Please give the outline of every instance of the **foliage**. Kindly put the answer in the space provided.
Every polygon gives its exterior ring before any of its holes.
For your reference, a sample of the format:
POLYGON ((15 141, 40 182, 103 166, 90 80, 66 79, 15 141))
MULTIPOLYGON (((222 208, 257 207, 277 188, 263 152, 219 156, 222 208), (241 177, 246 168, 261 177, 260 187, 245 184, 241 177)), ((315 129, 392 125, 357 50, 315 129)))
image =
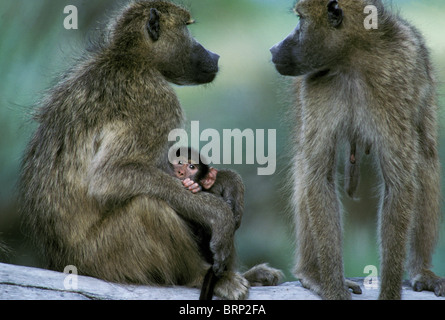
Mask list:
MULTIPOLYGON (((289 105, 288 99, 284 98, 289 81, 279 76, 270 60, 269 48, 288 34, 295 26, 297 19, 291 12, 293 0, 188 0, 183 2, 190 8, 197 23, 190 27, 191 32, 207 48, 219 54, 221 71, 214 83, 203 87, 175 87, 189 120, 200 120, 200 129, 213 128, 220 132, 224 129, 277 129, 277 172, 271 176, 258 176, 256 172, 257 165, 233 165, 229 166, 242 174, 246 185, 246 210, 242 226, 237 233, 237 244, 241 265, 248 267, 259 262, 266 262, 283 269, 290 281, 293 261, 293 248, 292 219, 287 212, 288 194, 286 190, 287 182, 289 127, 284 124, 285 112, 289 105)), ((0 89, 0 231, 14 253, 4 260, 19 264, 35 264, 37 257, 22 247, 22 236, 19 231, 15 199, 15 185, 18 177, 21 154, 35 125, 30 119, 31 110, 45 89, 51 86, 56 75, 72 64, 94 32, 124 1, 95 0, 91 1, 69 0, 2 0, 0 4, 0 67, 2 78, 0 89), (79 30, 67 30, 63 28, 64 7, 70 4, 77 6, 79 14, 79 30)), ((345 229, 345 264, 347 276, 364 276, 363 269, 366 265, 379 265, 375 229, 376 193, 366 196, 377 184, 374 173, 370 171, 364 174, 361 195, 362 199, 359 203, 346 202, 345 229)), ((445 0, 432 0, 427 2, 394 0, 393 5, 423 32, 431 49, 439 80, 445 79, 445 45, 442 32, 445 27, 443 7, 445 0)), ((433 262, 436 272, 445 276, 445 243, 443 235, 433 262)), ((445 88, 442 81, 440 85, 441 94, 445 92, 445 88)), ((369 163, 363 170, 372 169, 369 163)), ((443 223, 440 231, 445 234, 443 223)), ((445 103, 441 95, 441 107, 445 103)), ((445 159, 443 151, 440 159, 445 159)))

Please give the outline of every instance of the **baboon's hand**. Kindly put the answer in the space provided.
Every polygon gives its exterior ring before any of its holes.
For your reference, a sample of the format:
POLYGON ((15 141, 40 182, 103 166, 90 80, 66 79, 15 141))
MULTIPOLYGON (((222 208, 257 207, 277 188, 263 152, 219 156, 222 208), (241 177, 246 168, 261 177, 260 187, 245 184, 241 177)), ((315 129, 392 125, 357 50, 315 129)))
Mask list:
POLYGON ((182 181, 184 187, 193 193, 196 193, 201 191, 202 189, 202 187, 197 183, 189 178, 186 179, 182 181))

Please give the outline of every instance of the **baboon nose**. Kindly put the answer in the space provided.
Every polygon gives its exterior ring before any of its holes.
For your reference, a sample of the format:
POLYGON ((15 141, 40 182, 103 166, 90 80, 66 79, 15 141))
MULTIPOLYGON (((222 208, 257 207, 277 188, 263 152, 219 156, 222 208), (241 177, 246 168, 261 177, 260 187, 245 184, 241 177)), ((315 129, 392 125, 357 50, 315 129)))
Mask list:
POLYGON ((278 44, 277 44, 273 46, 269 49, 272 55, 272 57, 274 57, 278 47, 278 44))
POLYGON ((217 65, 218 65, 218 63, 220 56, 217 54, 210 51, 209 51, 211 58, 212 61, 217 65))

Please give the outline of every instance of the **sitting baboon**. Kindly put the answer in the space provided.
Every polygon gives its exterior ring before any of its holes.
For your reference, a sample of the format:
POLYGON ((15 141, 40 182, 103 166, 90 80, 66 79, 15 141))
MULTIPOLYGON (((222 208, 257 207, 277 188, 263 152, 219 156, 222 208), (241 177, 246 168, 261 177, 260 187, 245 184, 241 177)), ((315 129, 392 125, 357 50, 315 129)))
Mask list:
MULTIPOLYGON (((41 250, 51 269, 63 270, 66 265, 75 265, 79 273, 117 282, 174 285, 200 286, 209 264, 202 255, 187 222, 191 221, 209 231, 214 273, 221 278, 214 291, 222 298, 243 299, 248 293, 248 280, 233 269, 233 238, 235 226, 232 210, 221 198, 205 192, 194 194, 184 188, 180 181, 164 171, 169 165, 167 157, 169 131, 183 125, 183 110, 169 82, 181 85, 201 84, 211 82, 217 73, 219 56, 207 50, 190 35, 187 25, 194 22, 187 10, 165 1, 132 1, 110 24, 104 40, 95 50, 86 54, 49 92, 35 114, 38 127, 24 154, 20 187, 23 221, 28 233, 41 250)), ((256 276, 274 276, 278 270, 264 267, 256 276)))
MULTIPOLYGON (((379 215, 379 233, 381 253, 381 284, 380 299, 400 299, 405 258, 409 249, 409 272, 414 290, 430 290, 441 296, 445 296, 445 280, 430 271, 433 249, 438 238, 440 190, 439 184, 440 168, 437 146, 438 134, 436 90, 434 77, 429 55, 420 32, 402 18, 386 9, 380 0, 300 0, 295 7, 299 22, 295 30, 284 40, 271 49, 276 68, 282 75, 299 76, 295 80, 295 151, 293 177, 294 181, 293 203, 295 207, 298 252, 295 273, 305 287, 312 289, 326 299, 351 299, 348 286, 358 293, 358 285, 345 280, 343 269, 340 204, 336 188, 336 154, 340 144, 349 143, 348 160, 354 166, 359 160, 357 155, 371 152, 379 168, 382 181, 379 215), (369 5, 377 11, 378 29, 364 28, 364 8, 369 5)), ((352 181, 352 194, 357 181, 352 181)))

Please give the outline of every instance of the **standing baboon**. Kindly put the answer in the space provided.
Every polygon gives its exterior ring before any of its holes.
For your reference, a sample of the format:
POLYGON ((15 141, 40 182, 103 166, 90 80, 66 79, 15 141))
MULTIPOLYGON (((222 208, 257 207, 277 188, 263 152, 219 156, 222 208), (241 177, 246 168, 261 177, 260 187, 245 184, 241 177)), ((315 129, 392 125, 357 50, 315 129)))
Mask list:
MULTIPOLYGON (((209 266, 200 251, 186 222, 191 221, 210 231, 210 248, 213 254, 215 273, 221 278, 215 290, 223 298, 237 299, 245 297, 248 291, 248 281, 232 269, 233 243, 235 223, 231 209, 221 198, 208 193, 193 194, 182 186, 181 182, 165 172, 168 165, 168 133, 183 124, 183 111, 169 81, 179 85, 208 83, 213 80, 218 70, 218 55, 208 51, 190 35, 187 25, 193 22, 188 11, 166 1, 132 1, 112 23, 103 43, 87 55, 52 88, 34 116, 39 125, 24 154, 20 190, 23 218, 29 234, 42 251, 51 269, 63 270, 66 265, 75 265, 80 273, 118 282, 155 284, 199 286, 209 266)), ((276 270, 262 268, 256 275, 273 275, 276 270)))
POLYGON ((409 272, 414 290, 430 290, 441 296, 445 296, 445 280, 430 272, 432 253, 438 236, 440 191, 439 184, 440 169, 437 146, 437 107, 434 77, 428 51, 419 32, 403 19, 387 10, 380 0, 300 0, 295 8, 300 20, 295 30, 284 40, 271 49, 276 68, 282 75, 299 76, 295 81, 296 104, 295 109, 296 128, 295 133, 294 183, 293 202, 295 209, 298 252, 295 273, 305 287, 312 289, 327 299, 351 299, 348 285, 358 292, 357 285, 345 280, 343 271, 340 205, 336 188, 336 153, 340 144, 347 143, 351 149, 347 152, 352 166, 357 165, 358 155, 371 152, 379 167, 382 181, 379 215, 379 233, 381 253, 381 299, 397 299, 401 297, 401 286, 405 260, 409 249, 409 272), (364 28, 364 7, 372 4, 378 12, 378 30, 364 28))

